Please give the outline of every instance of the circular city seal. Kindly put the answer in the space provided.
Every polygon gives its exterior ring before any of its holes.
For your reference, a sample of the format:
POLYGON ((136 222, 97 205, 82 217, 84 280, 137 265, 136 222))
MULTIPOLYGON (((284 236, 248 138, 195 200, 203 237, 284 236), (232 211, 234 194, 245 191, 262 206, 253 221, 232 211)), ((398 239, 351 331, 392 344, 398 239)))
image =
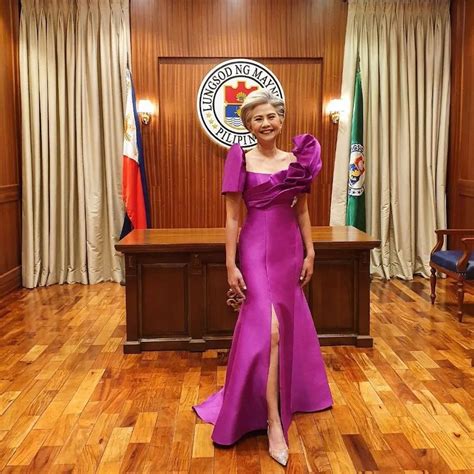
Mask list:
POLYGON ((276 96, 284 100, 283 88, 275 75, 265 66, 255 61, 247 59, 233 59, 221 63, 210 70, 201 83, 197 96, 197 109, 200 122, 207 135, 215 142, 226 147, 238 143, 242 148, 247 149, 256 145, 256 140, 248 130, 244 127, 240 117, 240 108, 244 100, 249 93, 260 88, 265 88, 269 90, 276 96))
POLYGON ((355 197, 360 196, 364 193, 365 173, 365 166, 364 147, 360 144, 351 144, 351 150, 349 166, 349 171, 348 194, 355 197))

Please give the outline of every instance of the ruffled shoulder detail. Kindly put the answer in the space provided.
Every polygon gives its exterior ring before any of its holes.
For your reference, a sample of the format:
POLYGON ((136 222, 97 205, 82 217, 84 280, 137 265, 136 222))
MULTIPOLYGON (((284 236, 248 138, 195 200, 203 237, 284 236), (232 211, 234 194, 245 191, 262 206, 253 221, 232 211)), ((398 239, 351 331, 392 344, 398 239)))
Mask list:
POLYGON ((298 162, 310 171, 311 177, 313 179, 318 175, 322 167, 321 154, 321 147, 317 139, 310 134, 302 134, 295 136, 292 140, 294 145, 292 152, 296 157, 298 162))
POLYGON ((322 168, 321 153, 321 148, 319 143, 315 137, 309 134, 303 134, 294 137, 292 141, 294 145, 292 152, 298 159, 294 162, 290 163, 284 182, 286 185, 298 186, 301 192, 309 193, 312 182, 322 168))
POLYGON ((316 138, 309 134, 304 134, 293 137, 294 148, 291 150, 297 159, 289 165, 288 169, 272 174, 268 180, 260 184, 247 189, 244 196, 249 207, 265 208, 278 203, 291 203, 296 195, 300 193, 309 193, 311 188, 311 183, 320 171, 322 166, 321 157, 321 148, 319 143, 316 138))
POLYGON ((246 175, 245 154, 243 148, 238 144, 233 144, 228 151, 227 156, 225 161, 221 194, 224 194, 228 192, 243 192, 245 185, 246 175))

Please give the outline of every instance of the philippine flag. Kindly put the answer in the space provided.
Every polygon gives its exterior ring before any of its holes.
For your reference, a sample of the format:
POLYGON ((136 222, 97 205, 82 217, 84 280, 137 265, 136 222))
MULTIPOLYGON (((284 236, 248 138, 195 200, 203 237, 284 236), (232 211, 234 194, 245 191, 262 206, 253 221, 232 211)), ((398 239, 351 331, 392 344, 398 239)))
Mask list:
POLYGON ((127 89, 126 110, 124 125, 123 162, 122 190, 125 209, 125 217, 120 239, 124 238, 132 229, 144 229, 150 227, 150 217, 144 158, 143 153, 142 140, 136 104, 135 94, 130 72, 127 68, 126 75, 126 85, 127 89))

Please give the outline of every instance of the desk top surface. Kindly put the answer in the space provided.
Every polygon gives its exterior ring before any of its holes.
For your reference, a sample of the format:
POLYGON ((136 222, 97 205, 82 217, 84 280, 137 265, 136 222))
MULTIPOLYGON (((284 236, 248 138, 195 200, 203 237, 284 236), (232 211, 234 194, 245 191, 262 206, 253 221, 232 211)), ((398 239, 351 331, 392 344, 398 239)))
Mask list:
MULTIPOLYGON (((140 253, 160 251, 178 251, 219 250, 225 247, 225 228, 177 228, 173 229, 152 229, 134 230, 114 246, 118 250, 125 253, 140 253)), ((312 236, 315 248, 365 249, 370 249, 380 246, 380 241, 354 227, 348 226, 321 226, 312 228, 312 236)))

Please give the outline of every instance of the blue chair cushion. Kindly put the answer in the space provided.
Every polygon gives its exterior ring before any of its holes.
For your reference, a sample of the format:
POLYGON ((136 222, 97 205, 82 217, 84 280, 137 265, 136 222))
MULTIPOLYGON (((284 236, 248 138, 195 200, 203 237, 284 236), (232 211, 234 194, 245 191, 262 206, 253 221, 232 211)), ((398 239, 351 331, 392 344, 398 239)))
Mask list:
MULTIPOLYGON (((442 267, 452 271, 457 272, 456 263, 464 252, 457 250, 449 250, 447 251, 439 251, 434 253, 431 258, 431 261, 442 267)), ((471 253, 467 266, 466 279, 474 279, 474 253, 471 253)))

